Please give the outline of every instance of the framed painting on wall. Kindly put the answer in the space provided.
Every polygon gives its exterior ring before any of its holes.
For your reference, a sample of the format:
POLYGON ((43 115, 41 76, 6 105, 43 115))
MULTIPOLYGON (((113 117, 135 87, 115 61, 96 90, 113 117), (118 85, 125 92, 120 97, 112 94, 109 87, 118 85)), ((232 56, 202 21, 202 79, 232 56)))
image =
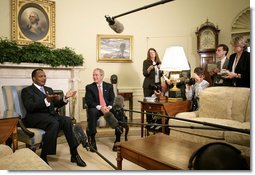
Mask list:
POLYGON ((39 42, 49 47, 55 47, 55 2, 47 0, 11 0, 12 14, 12 32, 11 36, 13 41, 15 41, 21 45, 25 45, 29 44, 33 42, 39 42))
POLYGON ((129 35, 97 35, 97 61, 100 62, 132 62, 132 50, 133 36, 129 35))

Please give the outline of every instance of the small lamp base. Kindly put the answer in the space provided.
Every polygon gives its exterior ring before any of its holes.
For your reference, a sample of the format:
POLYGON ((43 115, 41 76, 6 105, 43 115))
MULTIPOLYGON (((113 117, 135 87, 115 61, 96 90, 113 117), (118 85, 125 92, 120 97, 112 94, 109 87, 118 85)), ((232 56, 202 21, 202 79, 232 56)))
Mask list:
POLYGON ((174 102, 184 100, 182 99, 181 90, 175 86, 177 85, 175 84, 174 84, 174 87, 169 90, 169 95, 168 102, 174 102))

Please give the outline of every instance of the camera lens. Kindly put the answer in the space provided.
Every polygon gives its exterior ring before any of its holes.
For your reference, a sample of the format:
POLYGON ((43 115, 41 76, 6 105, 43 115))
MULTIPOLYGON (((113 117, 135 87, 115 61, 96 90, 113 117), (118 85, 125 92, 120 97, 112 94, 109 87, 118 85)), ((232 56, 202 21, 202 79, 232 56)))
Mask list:
POLYGON ((195 84, 195 79, 193 78, 191 78, 187 80, 186 83, 186 84, 190 85, 190 86, 195 84))

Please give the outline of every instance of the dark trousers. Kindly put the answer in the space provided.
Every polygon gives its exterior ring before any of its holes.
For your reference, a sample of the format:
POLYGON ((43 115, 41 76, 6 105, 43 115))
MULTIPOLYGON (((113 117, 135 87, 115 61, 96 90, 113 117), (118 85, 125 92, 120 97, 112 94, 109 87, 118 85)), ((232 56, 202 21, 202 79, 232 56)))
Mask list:
MULTIPOLYGON (((29 118, 25 119, 25 123, 27 127, 32 127, 42 129, 46 132, 45 133, 43 137, 42 147, 42 151, 41 154, 48 155, 52 155, 56 154, 57 139, 58 133, 61 129, 63 131, 69 146, 71 154, 75 154, 72 152, 77 149, 78 144, 74 136, 72 128, 72 123, 70 117, 55 115, 45 115, 42 117, 38 117, 35 123, 32 125, 30 121, 29 123, 29 118)), ((34 116, 32 117, 36 117, 38 116, 34 116)))
POLYGON ((95 135, 97 131, 96 132, 97 122, 99 118, 99 117, 103 115, 103 113, 95 108, 88 108, 87 111, 87 117, 88 129, 88 133, 90 136, 95 135))

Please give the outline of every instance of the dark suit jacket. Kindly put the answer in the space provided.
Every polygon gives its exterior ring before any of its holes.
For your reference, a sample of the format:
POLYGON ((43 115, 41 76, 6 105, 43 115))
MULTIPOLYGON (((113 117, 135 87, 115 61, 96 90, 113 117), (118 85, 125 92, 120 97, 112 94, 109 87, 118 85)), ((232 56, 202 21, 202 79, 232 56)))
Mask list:
MULTIPOLYGON (((85 100, 87 104, 88 108, 96 108, 97 105, 100 105, 99 97, 98 92, 98 88, 96 83, 94 82, 86 86, 86 89, 85 100)), ((106 105, 109 106, 109 105, 113 106, 113 104, 115 96, 113 89, 113 85, 109 83, 105 82, 102 83, 103 87, 103 94, 106 105)))
MULTIPOLYGON (((146 59, 145 61, 144 59, 143 66, 143 74, 145 78, 143 84, 143 88, 148 88, 151 86, 149 85, 154 85, 155 83, 155 69, 152 69, 149 74, 147 71, 148 67, 152 65, 154 63, 150 60, 146 59)), ((162 74, 163 76, 163 71, 160 70, 159 73, 161 78, 162 74)), ((159 79, 159 82, 161 82, 161 79, 159 79)))
MULTIPOLYGON (((55 107, 59 108, 67 104, 63 101, 63 99, 52 101, 50 106, 46 107, 44 100, 46 96, 46 95, 41 92, 34 84, 23 89, 21 95, 24 106, 27 112, 25 119, 25 124, 29 127, 35 127, 35 126, 39 128, 37 124, 40 122, 39 118, 44 118, 44 116, 50 116, 48 115, 54 116, 58 115, 56 111, 55 112, 55 107)), ((45 86, 44 87, 45 91, 49 93, 51 96, 53 93, 53 89, 49 87, 45 86)), ((43 129, 45 129, 44 128, 40 128, 43 129)))
MULTIPOLYGON (((67 141, 70 148, 71 154, 75 154, 74 149, 78 144, 73 134, 72 129, 72 125, 70 117, 63 116, 59 116, 57 112, 55 111, 55 107, 61 107, 66 104, 63 99, 57 100, 52 101, 49 107, 47 107, 44 101, 46 95, 39 90, 34 84, 23 89, 21 93, 22 100, 25 108, 27 112, 25 119, 24 117, 24 122, 27 127, 31 127, 43 129, 45 133, 43 137, 42 152, 46 155, 56 154, 57 135, 59 130, 63 130, 67 141)), ((49 87, 44 86, 45 92, 48 92, 48 94, 53 95, 53 89, 49 87)))
MULTIPOLYGON (((214 85, 215 83, 218 84, 218 83, 222 78, 223 81, 223 85, 227 84, 227 80, 223 79, 221 75, 215 74, 214 73, 212 77, 214 85)), ((222 69, 228 69, 229 59, 230 58, 226 58, 226 59, 223 65, 222 69)), ((218 61, 216 64, 218 69, 221 71, 221 61, 218 61)))
MULTIPOLYGON (((241 78, 234 78, 233 80, 235 83, 237 87, 250 87, 250 53, 246 51, 244 51, 241 56, 240 59, 237 64, 235 68, 234 72, 238 74, 241 74, 241 78)), ((236 55, 236 53, 235 53, 230 56, 230 58, 228 68, 229 71, 232 71, 232 66, 233 66, 236 55)))

